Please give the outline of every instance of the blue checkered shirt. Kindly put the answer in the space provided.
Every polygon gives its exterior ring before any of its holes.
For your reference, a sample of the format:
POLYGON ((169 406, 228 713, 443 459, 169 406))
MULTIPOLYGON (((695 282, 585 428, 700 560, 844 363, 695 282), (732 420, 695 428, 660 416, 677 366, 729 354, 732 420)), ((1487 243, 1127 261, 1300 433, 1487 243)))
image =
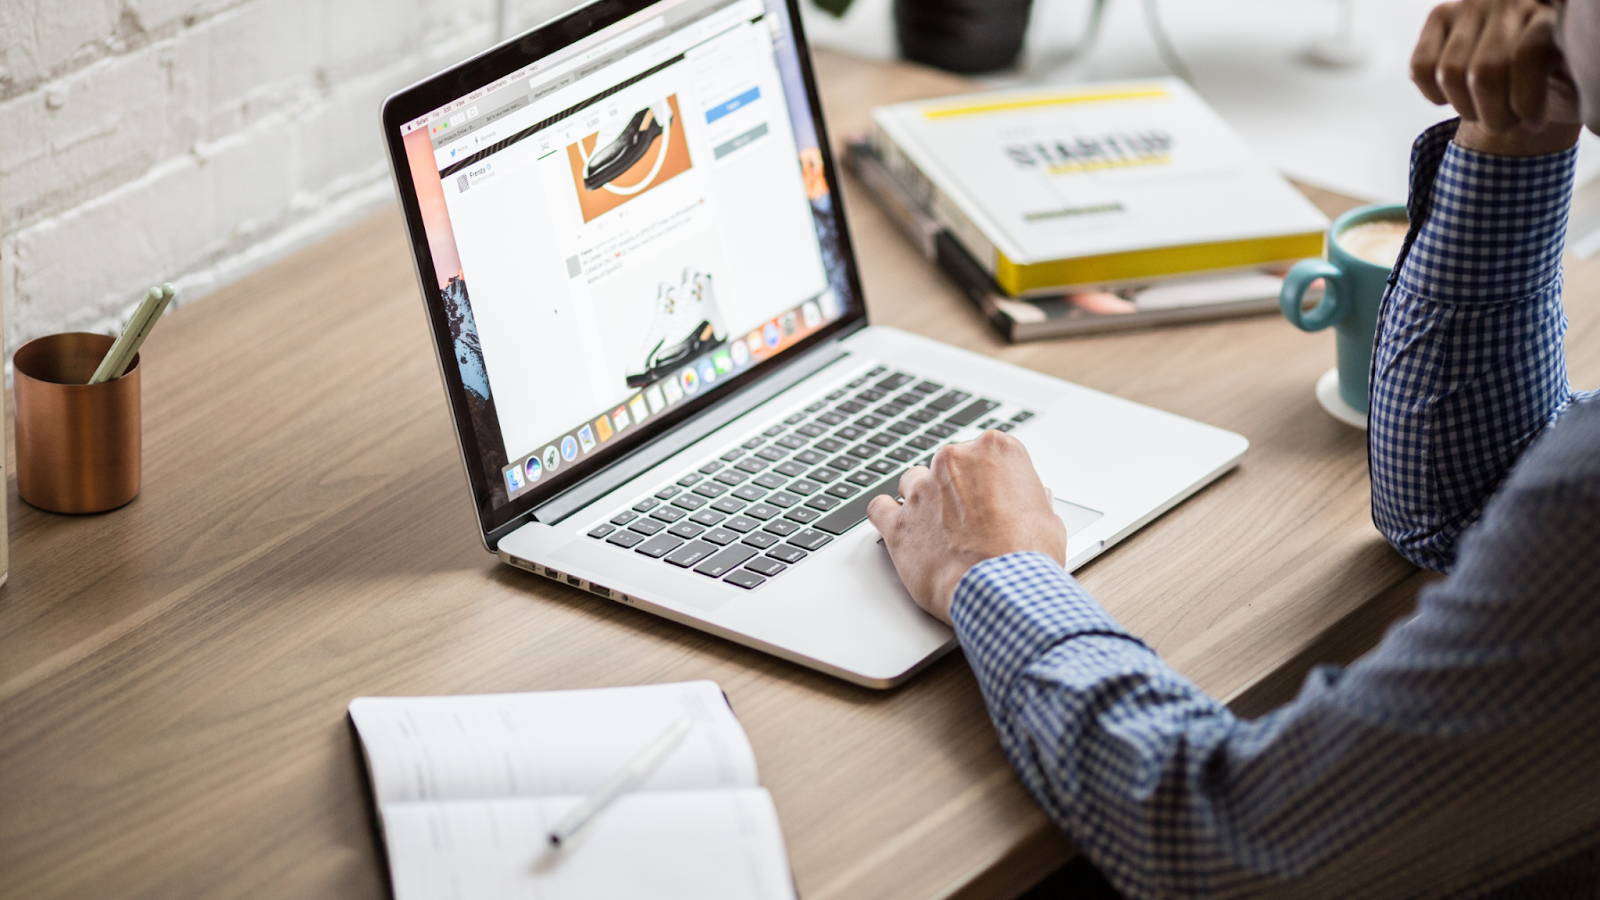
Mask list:
POLYGON ((1016 554, 985 561, 968 572, 956 591, 951 615, 1003 745, 1027 790, 1116 885, 1132 897, 1600 897, 1600 409, 1568 386, 1563 356, 1560 263, 1575 153, 1516 160, 1473 153, 1452 144, 1454 121, 1424 133, 1413 152, 1412 232, 1383 306, 1373 372, 1370 450, 1375 522, 1407 558, 1450 575, 1422 592, 1415 615, 1393 627, 1376 649, 1348 667, 1319 666, 1290 703, 1256 720, 1241 720, 1170 667, 1116 621, 1058 565, 1040 554, 1016 554))

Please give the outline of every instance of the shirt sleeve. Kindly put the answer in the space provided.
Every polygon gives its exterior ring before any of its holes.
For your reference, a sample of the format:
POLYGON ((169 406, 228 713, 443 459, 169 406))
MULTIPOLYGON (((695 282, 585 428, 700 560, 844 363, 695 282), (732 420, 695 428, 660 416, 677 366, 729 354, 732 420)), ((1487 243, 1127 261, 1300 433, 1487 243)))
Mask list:
POLYGON ((1529 442, 1573 402, 1562 345, 1567 323, 1561 306, 1562 256, 1577 150, 1530 158, 1499 157, 1470 151, 1453 143, 1457 119, 1435 126, 1418 139, 1413 151, 1411 192, 1408 207, 1411 231, 1380 310, 1372 372, 1369 447, 1374 522, 1391 543, 1413 563, 1440 572, 1451 568, 1460 535, 1477 520, 1485 504, 1529 442))

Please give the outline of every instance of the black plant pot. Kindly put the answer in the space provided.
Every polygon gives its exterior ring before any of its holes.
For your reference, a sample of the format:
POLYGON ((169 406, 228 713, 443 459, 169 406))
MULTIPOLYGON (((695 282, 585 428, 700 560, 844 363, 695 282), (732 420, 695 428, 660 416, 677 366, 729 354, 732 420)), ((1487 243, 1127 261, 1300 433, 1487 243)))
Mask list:
POLYGON ((963 74, 976 74, 997 71, 1014 65, 1021 51, 1032 0, 894 0, 893 8, 898 41, 903 58, 963 74))

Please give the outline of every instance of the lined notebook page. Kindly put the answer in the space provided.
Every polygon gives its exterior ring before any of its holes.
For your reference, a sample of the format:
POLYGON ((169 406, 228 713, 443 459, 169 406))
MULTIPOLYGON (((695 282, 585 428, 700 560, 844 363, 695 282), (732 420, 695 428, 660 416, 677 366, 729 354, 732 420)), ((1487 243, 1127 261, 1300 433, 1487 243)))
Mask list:
POLYGON ((649 898, 693 900, 793 900, 795 894, 775 809, 764 788, 734 790, 636 793, 622 797, 590 823, 572 844, 557 851, 548 847, 547 832, 581 797, 396 804, 386 809, 385 820, 395 900, 446 900, 512 898, 542 900, 591 900, 649 898))
POLYGON ((755 787, 759 784, 754 755, 746 736, 715 682, 701 681, 613 689, 467 696, 358 698, 349 707, 367 756, 375 797, 388 827, 389 804, 400 802, 580 795, 592 792, 612 777, 677 720, 687 716, 694 725, 681 744, 640 787, 641 791, 755 787))

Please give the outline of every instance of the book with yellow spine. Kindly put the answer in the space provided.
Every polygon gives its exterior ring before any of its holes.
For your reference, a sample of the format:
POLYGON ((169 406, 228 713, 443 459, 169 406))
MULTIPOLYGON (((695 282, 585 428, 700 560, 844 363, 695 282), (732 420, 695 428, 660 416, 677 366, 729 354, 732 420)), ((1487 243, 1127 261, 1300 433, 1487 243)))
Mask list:
POLYGON ((1179 79, 1165 79, 1044 89, 1000 91, 894 105, 875 109, 871 144, 899 182, 946 228, 1007 293, 1014 296, 1074 289, 1101 288, 1171 276, 1259 267, 1321 254, 1327 218, 1236 135, 1206 103, 1179 79))

